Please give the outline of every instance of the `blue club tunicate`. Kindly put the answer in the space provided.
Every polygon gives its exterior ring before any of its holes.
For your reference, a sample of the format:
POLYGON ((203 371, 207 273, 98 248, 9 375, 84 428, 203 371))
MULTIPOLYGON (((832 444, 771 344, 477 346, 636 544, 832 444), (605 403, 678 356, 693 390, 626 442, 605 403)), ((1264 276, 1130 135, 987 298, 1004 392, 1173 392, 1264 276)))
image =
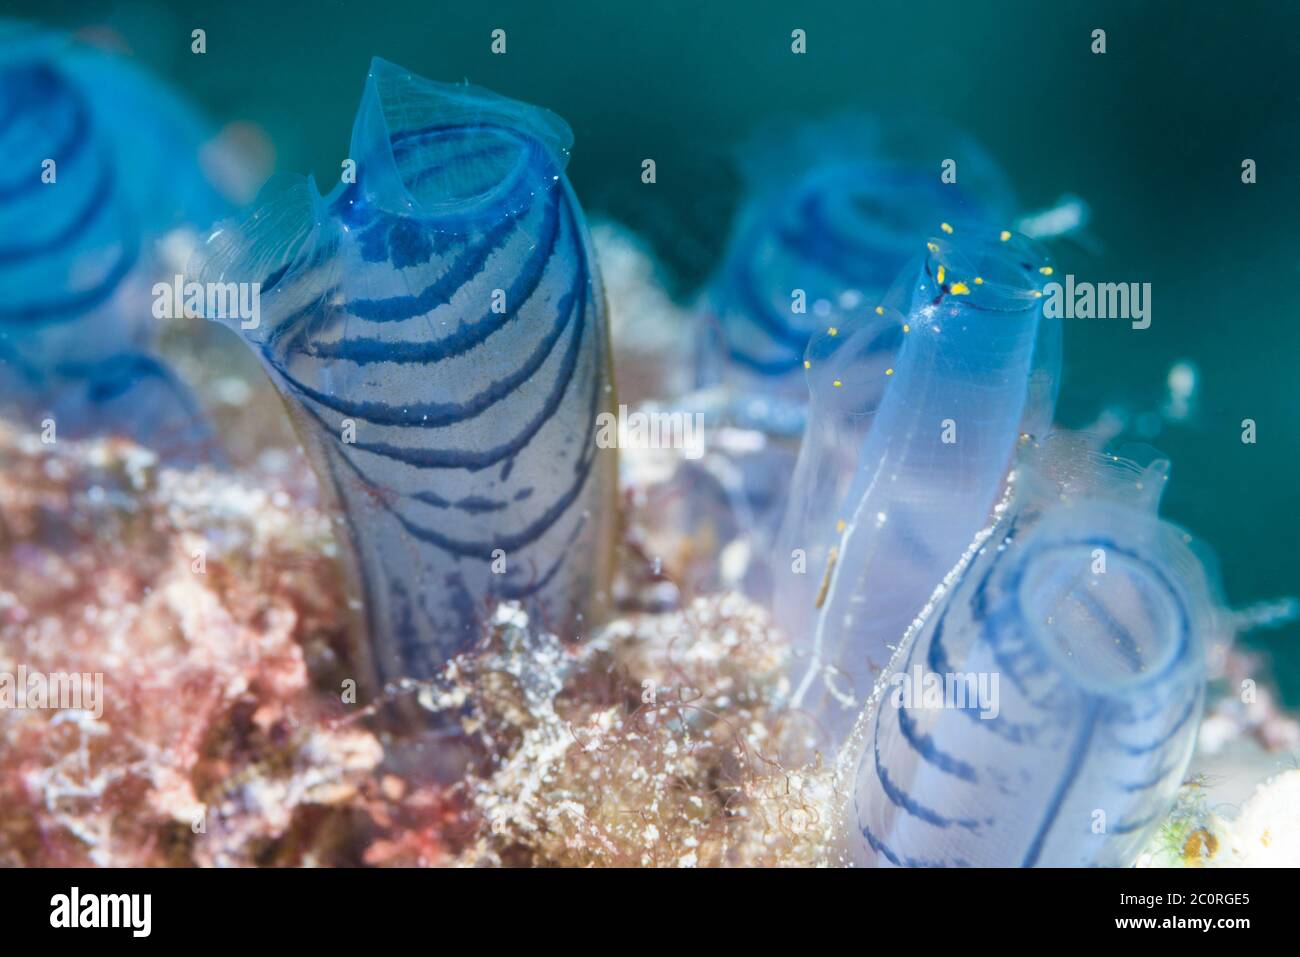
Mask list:
POLYGON ((904 641, 844 753, 848 791, 841 838, 849 861, 882 866, 1129 866, 1168 810, 1191 757, 1205 690, 1208 645, 1222 632, 1215 580, 1183 532, 1153 514, 1167 463, 1157 462, 1144 470, 1114 456, 1091 458, 1072 449, 1055 476, 1027 460, 1011 505, 953 573, 904 641))
POLYGON ((809 343, 806 371, 811 392, 810 412, 773 563, 774 603, 779 622, 806 657, 792 702, 818 716, 836 742, 842 740, 894 646, 932 591, 989 519, 1026 421, 1050 421, 1059 338, 1042 332, 1042 286, 1052 269, 1046 252, 1032 241, 1003 230, 949 225, 905 271, 879 307, 841 328, 834 326, 809 343))
POLYGON ((773 128, 754 138, 742 152, 744 199, 721 266, 705 293, 700 375, 705 382, 725 382, 737 422, 779 434, 800 430, 807 398, 802 367, 806 345, 816 335, 878 305, 900 270, 914 254, 917 242, 942 222, 969 221, 1009 222, 1014 203, 1004 177, 982 148, 957 129, 935 120, 885 123, 866 116, 848 115, 788 128, 773 128))
POLYGON ((339 186, 323 198, 312 179, 277 183, 249 215, 221 226, 201 250, 190 273, 200 281, 259 285, 262 322, 238 330, 259 356, 285 400, 326 487, 337 500, 361 585, 374 677, 383 682, 433 676, 446 660, 479 640, 493 602, 519 599, 544 627, 572 635, 583 633, 605 602, 612 563, 616 453, 596 444, 596 418, 613 400, 604 302, 581 209, 564 174, 572 134, 552 113, 467 85, 435 84, 378 58, 372 62, 339 186))

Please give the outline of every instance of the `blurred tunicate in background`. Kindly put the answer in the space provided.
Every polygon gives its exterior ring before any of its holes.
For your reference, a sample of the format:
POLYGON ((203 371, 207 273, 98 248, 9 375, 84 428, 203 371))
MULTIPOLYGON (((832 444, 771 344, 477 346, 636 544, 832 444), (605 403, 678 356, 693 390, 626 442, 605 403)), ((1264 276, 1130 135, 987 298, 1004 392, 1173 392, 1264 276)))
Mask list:
MULTIPOLYGON (((727 493, 735 510, 747 516, 745 548, 756 554, 772 550, 795 462, 797 436, 824 430, 826 423, 808 422, 809 392, 805 360, 809 342, 876 320, 890 285, 927 236, 960 223, 1000 230, 1015 220, 1016 204, 1005 176, 986 150, 950 123, 935 119, 883 120, 856 113, 796 126, 776 126, 753 138, 741 156, 746 195, 723 261, 702 298, 697 334, 696 379, 717 409, 718 424, 761 433, 752 450, 732 457, 727 493)), ((1024 218, 1039 237, 1067 234, 1086 225, 1087 207, 1074 197, 1064 197, 1057 208, 1024 218)), ((872 344, 873 360, 888 369, 902 340, 882 327, 872 344)), ((767 564, 757 563, 745 577, 745 589, 756 598, 767 598, 773 585, 767 564)), ((1053 326, 1039 345, 1041 366, 1055 368, 1060 332, 1053 326)), ((1050 424, 1051 396, 1038 403, 1047 419, 1026 424, 1039 433, 1050 424)), ((1055 379, 1039 379, 1034 388, 1055 389, 1055 379)), ((883 388, 883 376, 869 387, 859 380, 853 389, 883 388)), ((870 419, 861 419, 854 431, 862 433, 870 419)))
POLYGON ((189 391, 153 351, 161 319, 180 319, 172 294, 161 303, 154 284, 174 284, 167 252, 179 229, 193 235, 229 209, 224 197, 203 172, 199 156, 213 134, 186 103, 128 60, 54 33, 8 22, 0 24, 0 241, 0 409, 48 435, 73 438, 118 434, 150 447, 174 463, 209 461, 218 454, 208 425, 189 391))
POLYGON ((1014 200, 1002 172, 980 146, 950 125, 935 121, 881 121, 869 116, 847 115, 791 128, 774 128, 757 135, 741 153, 745 196, 723 262, 705 294, 699 378, 703 384, 723 383, 730 394, 736 423, 787 434, 801 430, 808 395, 803 373, 804 352, 812 336, 874 310, 920 242, 942 223, 963 220, 1004 226, 1013 214, 1014 200))

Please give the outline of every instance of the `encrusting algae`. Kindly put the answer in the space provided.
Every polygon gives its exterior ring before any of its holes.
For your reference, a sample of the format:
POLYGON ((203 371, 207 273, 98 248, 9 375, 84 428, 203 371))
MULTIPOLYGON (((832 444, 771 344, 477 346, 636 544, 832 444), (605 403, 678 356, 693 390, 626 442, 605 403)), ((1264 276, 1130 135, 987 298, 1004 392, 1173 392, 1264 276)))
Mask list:
MULTIPOLYGON (((0 658, 0 672, 102 674, 102 696, 82 709, 0 707, 0 865, 562 866, 760 866, 837 864, 830 833, 844 796, 822 728, 806 713, 786 709, 790 648, 759 606, 732 592, 698 597, 677 562, 650 559, 675 534, 647 489, 664 478, 630 452, 624 494, 627 516, 617 590, 623 616, 577 642, 553 636, 514 605, 498 606, 481 641, 427 683, 402 682, 379 701, 358 700, 349 659, 356 619, 337 562, 332 522, 296 452, 265 451, 234 473, 164 469, 153 453, 122 439, 50 443, 0 424, 0 658), (392 701, 412 702, 452 718, 455 742, 444 731, 394 734, 382 717, 392 701), (454 746, 466 757, 466 773, 450 781, 429 770, 435 758, 454 746)), ((1237 811, 1208 796, 1206 777, 1195 774, 1137 866, 1234 866, 1296 862, 1295 770, 1270 779, 1237 811)), ((1294 721, 1256 705, 1244 709, 1231 691, 1252 668, 1231 652, 1197 750, 1210 769, 1232 766, 1224 742, 1254 742, 1263 768, 1294 742, 1294 721)))
POLYGON ((746 866, 817 863, 833 785, 809 721, 773 705, 785 688, 786 647, 758 607, 733 594, 697 599, 688 608, 657 614, 632 612, 576 644, 533 629, 518 606, 501 606, 477 648, 452 660, 437 680, 393 690, 457 716, 471 764, 462 780, 446 785, 420 773, 410 754, 439 744, 394 737, 374 716, 376 706, 349 697, 348 630, 354 618, 339 578, 330 519, 316 504, 314 484, 292 455, 266 457, 236 475, 160 468, 153 454, 123 440, 42 444, 38 437, 0 428, 0 565, 11 570, 0 586, 0 670, 103 674, 102 713, 33 708, 0 710, 0 865, 527 865, 746 866))
POLYGON ((770 704, 783 683, 785 645, 775 638, 760 610, 736 596, 699 600, 680 613, 635 616, 615 623, 581 648, 565 649, 553 636, 529 634, 525 617, 517 609, 501 609, 485 651, 473 661, 456 663, 452 702, 467 698, 474 703, 465 728, 481 735, 484 751, 500 758, 467 782, 472 803, 485 822, 477 838, 461 855, 461 863, 647 866, 749 866, 816 863, 830 784, 830 773, 816 765, 790 771, 779 756, 799 747, 796 738, 808 730, 770 704))

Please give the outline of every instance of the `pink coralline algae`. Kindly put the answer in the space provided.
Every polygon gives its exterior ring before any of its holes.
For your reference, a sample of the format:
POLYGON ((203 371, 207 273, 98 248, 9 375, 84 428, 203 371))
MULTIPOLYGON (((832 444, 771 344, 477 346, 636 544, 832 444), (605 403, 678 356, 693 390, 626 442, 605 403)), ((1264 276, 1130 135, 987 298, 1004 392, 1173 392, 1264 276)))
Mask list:
POLYGON ((438 799, 410 797, 378 773, 384 750, 375 734, 348 720, 338 696, 318 692, 309 675, 335 670, 349 616, 336 581, 329 520, 312 506, 313 489, 293 484, 292 473, 247 475, 241 480, 157 469, 152 454, 122 441, 42 445, 37 438, 0 430, 0 566, 8 570, 0 588, 0 672, 102 674, 102 716, 83 710, 0 708, 0 863, 7 865, 341 864, 362 859, 436 862, 441 845, 412 839, 446 811, 438 799))
POLYGON ((831 783, 815 725, 772 704, 786 691, 787 647, 759 607, 734 594, 697 599, 686 607, 652 614, 670 569, 636 571, 635 533, 624 544, 623 616, 578 645, 540 631, 517 605, 498 608, 480 642, 428 682, 400 682, 377 701, 349 694, 356 609, 346 596, 329 518, 318 506, 311 474, 290 456, 267 454, 235 475, 161 468, 152 453, 123 440, 52 443, 0 427, 0 566, 10 570, 0 588, 0 674, 76 672, 103 675, 102 711, 0 708, 0 865, 585 865, 716 866, 814 862, 825 839, 831 783), (429 758, 450 746, 444 736, 389 728, 384 704, 398 698, 456 716, 469 770, 454 784, 436 778, 429 758))

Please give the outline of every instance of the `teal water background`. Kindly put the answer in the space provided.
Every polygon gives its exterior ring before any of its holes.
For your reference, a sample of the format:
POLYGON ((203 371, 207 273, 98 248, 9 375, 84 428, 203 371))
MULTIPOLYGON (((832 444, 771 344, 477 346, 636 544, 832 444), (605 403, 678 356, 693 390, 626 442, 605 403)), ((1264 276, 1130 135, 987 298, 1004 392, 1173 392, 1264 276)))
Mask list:
MULTIPOLYGON (((323 185, 337 178, 370 57, 379 54, 432 79, 471 81, 554 110, 570 123, 576 139, 569 173, 586 208, 627 222, 652 240, 679 295, 688 296, 714 265, 739 196, 731 159, 752 130, 776 117, 818 116, 851 106, 887 115, 917 112, 953 121, 981 140, 1006 170, 1024 207, 1042 207, 1071 191, 1091 204, 1096 252, 1058 247, 1058 266, 1082 280, 1152 282, 1152 326, 1139 332, 1123 321, 1067 320, 1059 422, 1083 427, 1109 404, 1140 412, 1159 408, 1171 364, 1190 360, 1200 372, 1195 414, 1151 439, 1174 463, 1163 511, 1214 546, 1233 606, 1300 592, 1295 553, 1300 527, 1300 7, 1295 3, 1005 2, 778 3, 772 2, 391 2, 126 4, 45 0, 0 4, 6 15, 118 34, 139 59, 183 89, 219 122, 252 121, 275 143, 277 170, 314 173, 323 185), (190 30, 207 30, 207 54, 190 53, 190 30), (494 28, 507 30, 507 54, 489 52, 494 28), (656 159, 658 183, 641 183, 641 160, 656 159), (1245 157, 1258 163, 1258 183, 1240 182, 1245 157), (1258 442, 1242 444, 1241 421, 1256 420, 1258 442), (807 54, 790 52, 795 27, 807 32, 807 54), (1107 30, 1107 53, 1090 51, 1094 28, 1107 30)), ((1272 653, 1287 699, 1300 705, 1300 628, 1293 624, 1249 639, 1272 653)))

